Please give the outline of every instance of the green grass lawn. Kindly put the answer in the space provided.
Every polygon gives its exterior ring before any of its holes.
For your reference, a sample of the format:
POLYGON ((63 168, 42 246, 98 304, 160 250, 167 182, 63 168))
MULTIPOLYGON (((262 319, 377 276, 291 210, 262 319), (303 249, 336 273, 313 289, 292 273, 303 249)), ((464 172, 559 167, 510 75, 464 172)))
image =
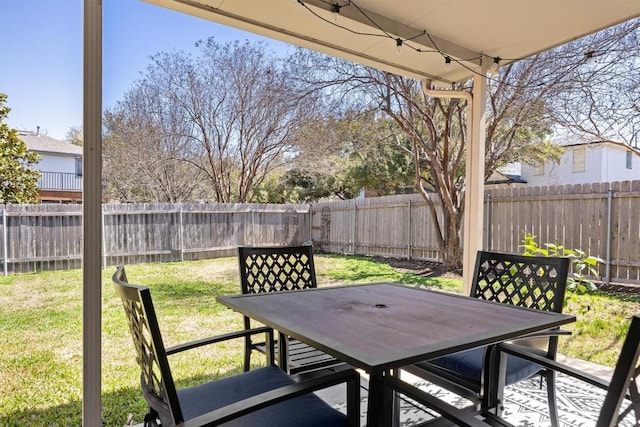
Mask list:
MULTIPOLYGON (((82 318, 82 291, 81 270, 0 277, 0 426, 79 426, 81 422, 82 318)), ((239 293, 237 262, 235 258, 178 263, 129 265, 127 271, 130 282, 150 286, 166 346, 194 339, 242 328, 242 316, 214 302, 217 295, 239 293)), ((110 277, 116 268, 110 267, 103 272, 103 356, 102 377, 103 415, 106 426, 123 426, 129 414, 133 414, 135 421, 140 422, 147 409, 139 387, 139 374, 131 341, 120 302, 113 293, 110 277)), ((608 365, 614 364, 631 315, 640 311, 640 303, 637 297, 598 296, 580 297, 568 305, 566 311, 575 313, 590 310, 578 315, 579 321, 567 328, 574 332, 573 336, 561 338, 561 353, 608 365)), ((461 280, 454 278, 426 278, 410 273, 396 271, 384 263, 362 258, 316 255, 316 268, 320 287, 353 282, 395 281, 453 292, 461 292, 461 280)), ((171 357, 172 369, 179 387, 239 371, 242 363, 242 342, 238 341, 227 345, 211 346, 171 357)))

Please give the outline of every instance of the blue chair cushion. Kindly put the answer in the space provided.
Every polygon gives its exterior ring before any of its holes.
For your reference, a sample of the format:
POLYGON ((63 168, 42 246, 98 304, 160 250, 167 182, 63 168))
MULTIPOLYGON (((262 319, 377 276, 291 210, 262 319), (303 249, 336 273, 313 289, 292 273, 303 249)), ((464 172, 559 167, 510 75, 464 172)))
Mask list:
MULTIPOLYGON (((455 373, 475 383, 480 384, 485 355, 486 347, 481 347, 456 353, 431 360, 430 363, 446 369, 455 373)), ((529 378, 541 371, 543 367, 512 355, 507 355, 506 376, 506 385, 510 385, 529 378)))
MULTIPOLYGON (((178 396, 184 419, 188 420, 211 411, 252 396, 290 384, 294 382, 287 374, 277 367, 273 366, 268 366, 230 377, 220 379, 196 386, 178 390, 178 396)), ((346 416, 326 403, 314 394, 310 393, 257 411, 222 425, 227 426, 275 427, 273 426, 304 427, 344 426, 346 422, 346 416)))

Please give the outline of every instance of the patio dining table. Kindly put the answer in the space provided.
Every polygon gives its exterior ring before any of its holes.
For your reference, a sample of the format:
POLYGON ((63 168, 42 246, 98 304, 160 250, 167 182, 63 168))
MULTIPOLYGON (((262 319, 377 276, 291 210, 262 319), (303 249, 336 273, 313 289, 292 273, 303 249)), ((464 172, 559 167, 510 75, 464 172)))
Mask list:
MULTIPOLYGON (((367 372, 369 376, 369 389, 367 415, 367 426, 391 426, 393 401, 391 393, 384 385, 384 378, 395 370, 417 362, 484 345, 491 345, 576 321, 574 316, 557 313, 533 310, 447 293, 398 284, 377 283, 373 284, 340 286, 297 291, 216 297, 219 303, 271 327, 280 333, 300 340, 367 372)), ((287 366, 284 357, 280 366, 287 366)), ((486 384, 497 384, 495 380, 486 384)), ((285 355, 281 348, 279 355, 285 355)))

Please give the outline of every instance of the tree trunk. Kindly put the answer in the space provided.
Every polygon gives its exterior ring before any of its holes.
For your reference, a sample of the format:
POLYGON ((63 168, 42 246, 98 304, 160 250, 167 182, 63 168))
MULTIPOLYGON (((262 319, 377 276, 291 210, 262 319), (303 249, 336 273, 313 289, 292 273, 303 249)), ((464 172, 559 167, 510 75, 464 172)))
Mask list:
POLYGON ((444 243, 439 248, 442 257, 443 271, 462 272, 462 260, 463 254, 461 242, 461 222, 462 214, 450 216, 446 219, 446 223, 442 224, 444 243))

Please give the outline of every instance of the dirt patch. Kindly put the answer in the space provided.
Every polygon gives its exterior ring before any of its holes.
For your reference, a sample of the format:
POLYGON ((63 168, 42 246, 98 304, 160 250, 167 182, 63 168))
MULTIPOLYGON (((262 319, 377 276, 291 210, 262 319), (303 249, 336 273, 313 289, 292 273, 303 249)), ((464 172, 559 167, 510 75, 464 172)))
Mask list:
MULTIPOLYGON (((462 271, 452 272, 447 272, 443 271, 441 263, 430 261, 380 257, 375 256, 369 258, 389 265, 397 271, 418 274, 427 277, 436 277, 451 278, 455 279, 462 278, 462 271)), ((640 285, 635 284, 617 283, 613 283, 606 285, 603 283, 598 283, 598 288, 600 291, 619 296, 636 296, 640 297, 640 285)))
POLYGON ((377 261, 385 263, 400 272, 407 272, 429 277, 461 278, 462 274, 462 271, 450 272, 444 271, 441 263, 437 262, 422 260, 411 260, 399 258, 369 257, 377 261))
POLYGON ((640 296, 640 285, 633 284, 629 284, 611 283, 608 285, 602 284, 598 285, 598 289, 604 292, 617 295, 623 296, 627 295, 640 296))

